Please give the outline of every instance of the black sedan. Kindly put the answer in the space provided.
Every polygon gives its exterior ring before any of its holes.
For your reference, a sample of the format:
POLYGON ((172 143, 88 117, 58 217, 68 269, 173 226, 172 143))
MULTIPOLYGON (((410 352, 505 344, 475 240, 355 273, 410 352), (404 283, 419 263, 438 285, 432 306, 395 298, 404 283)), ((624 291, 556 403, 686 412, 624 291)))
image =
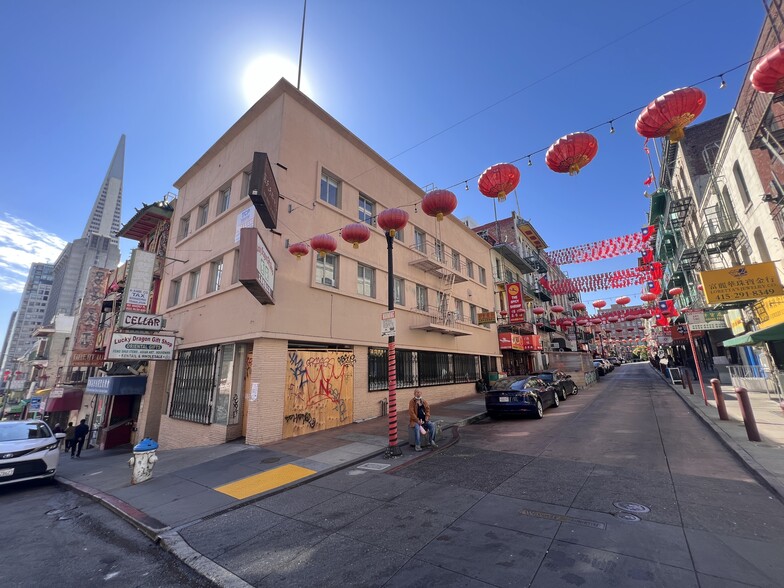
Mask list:
POLYGON ((561 401, 566 400, 567 396, 573 394, 577 394, 579 390, 578 386, 571 378, 571 376, 559 370, 547 370, 534 374, 543 380, 547 384, 553 385, 557 387, 559 391, 559 397, 561 401))
POLYGON ((494 381, 485 395, 486 411, 490 417, 498 417, 504 415, 519 415, 524 414, 539 418, 543 417, 544 409, 550 406, 558 407, 560 403, 557 387, 547 384, 540 378, 536 376, 515 376, 494 381))

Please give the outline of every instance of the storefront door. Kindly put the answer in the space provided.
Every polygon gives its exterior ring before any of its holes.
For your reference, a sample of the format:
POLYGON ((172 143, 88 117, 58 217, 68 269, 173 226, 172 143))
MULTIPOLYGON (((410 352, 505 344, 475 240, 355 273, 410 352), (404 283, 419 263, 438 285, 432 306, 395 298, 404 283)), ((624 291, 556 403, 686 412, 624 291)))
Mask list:
POLYGON ((247 434, 248 406, 251 400, 250 396, 251 390, 251 374, 253 354, 251 350, 246 356, 245 367, 245 371, 243 381, 243 395, 242 418, 242 435, 244 438, 247 434))

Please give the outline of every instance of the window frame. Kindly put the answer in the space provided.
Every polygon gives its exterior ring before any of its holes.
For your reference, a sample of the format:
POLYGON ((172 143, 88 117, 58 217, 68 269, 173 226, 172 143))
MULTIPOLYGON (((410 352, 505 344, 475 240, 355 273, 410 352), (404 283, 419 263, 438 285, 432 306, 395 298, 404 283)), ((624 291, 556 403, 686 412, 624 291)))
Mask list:
POLYGON ((201 268, 198 268, 188 273, 189 277, 188 288, 186 295, 186 301, 192 300, 198 297, 199 293, 200 281, 201 268))
POLYGON ((218 196, 216 210, 216 216, 220 215, 225 212, 230 208, 231 194, 231 184, 218 191, 218 196))
POLYGON ((209 217, 209 198, 207 198, 198 205, 197 210, 197 219, 196 230, 206 225, 208 221, 209 217))
POLYGON ((426 312, 429 310, 428 304, 428 288, 425 286, 420 284, 416 284, 416 308, 421 311, 426 312))
POLYGON ((376 286, 375 273, 375 268, 359 263, 357 265, 357 295, 364 296, 371 298, 375 298, 376 286))
POLYGON ((376 226, 376 202, 366 195, 360 192, 358 202, 358 218, 359 222, 368 224, 370 226, 376 226), (367 206, 363 207, 363 201, 367 206), (369 211, 367 210, 369 206, 369 211))
POLYGON ((210 267, 208 281, 207 292, 210 293, 219 291, 220 289, 224 266, 224 258, 222 256, 210 262, 210 267))
POLYGON ((190 227, 190 213, 180 218, 178 232, 178 241, 183 239, 187 237, 189 233, 190 227))
POLYGON ((314 275, 316 283, 327 287, 338 288, 338 278, 339 256, 333 253, 328 253, 325 255, 316 254, 316 258, 315 262, 316 266, 314 275), (330 269, 332 276, 325 275, 328 269, 330 269), (331 259, 331 268, 327 267, 328 263, 331 259), (330 280, 331 283, 326 283, 325 280, 330 280))
POLYGON ((395 305, 401 307, 405 307, 405 279, 395 276, 393 278, 393 293, 395 305))
POLYGON ((181 292, 182 282, 182 277, 178 277, 180 278, 175 279, 170 282, 169 295, 168 294, 167 308, 170 308, 179 304, 179 300, 181 292))
POLYGON ((319 193, 319 200, 336 208, 341 208, 341 190, 342 182, 337 177, 323 168, 321 175, 319 193), (334 203, 330 201, 331 197, 329 189, 330 183, 330 179, 335 185, 335 201, 334 203), (325 193, 325 183, 327 188, 325 193))

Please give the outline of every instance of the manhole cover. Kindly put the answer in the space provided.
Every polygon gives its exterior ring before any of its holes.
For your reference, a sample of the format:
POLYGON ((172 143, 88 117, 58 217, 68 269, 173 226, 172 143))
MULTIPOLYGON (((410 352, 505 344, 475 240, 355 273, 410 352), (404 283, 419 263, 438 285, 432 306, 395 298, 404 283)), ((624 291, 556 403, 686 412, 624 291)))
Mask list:
POLYGON ((360 469, 376 471, 380 471, 390 467, 390 464, 370 463, 366 463, 361 465, 357 466, 357 469, 360 469))
POLYGON ((49 510, 44 514, 52 516, 60 515, 76 508, 76 506, 69 506, 71 507, 67 507, 49 510))
POLYGON ((639 522, 641 519, 635 515, 629 513, 623 512, 619 513, 618 512, 615 516, 620 519, 625 521, 632 522, 639 522))
POLYGON ((281 458, 279 457, 272 457, 261 460, 261 464, 262 463, 270 464, 279 462, 281 458))
POLYGON ((627 502, 614 502, 613 505, 620 510, 635 513, 646 513, 651 512, 649 508, 643 505, 635 503, 627 502))

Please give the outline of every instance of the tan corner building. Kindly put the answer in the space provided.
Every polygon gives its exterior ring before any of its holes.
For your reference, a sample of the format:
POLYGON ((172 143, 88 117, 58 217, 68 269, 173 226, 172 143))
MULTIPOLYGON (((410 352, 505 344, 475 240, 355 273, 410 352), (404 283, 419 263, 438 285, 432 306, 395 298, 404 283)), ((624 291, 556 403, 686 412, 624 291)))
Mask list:
POLYGON ((478 316, 494 308, 490 245, 451 215, 438 222, 421 211, 423 191, 287 81, 281 80, 213 145, 175 184, 179 190, 163 279, 162 305, 168 328, 178 336, 174 362, 153 362, 148 390, 162 411, 158 440, 164 448, 219 444, 243 436, 248 444, 261 444, 384 415, 388 390, 387 336, 382 336, 382 316, 388 309, 388 251, 385 233, 375 225, 377 214, 390 207, 401 208, 410 214, 408 225, 394 237, 393 257, 399 426, 405 440, 407 421, 404 411, 414 386, 422 387, 430 402, 474 394, 476 380, 497 370, 498 342, 495 324, 479 324, 478 316), (266 228, 249 194, 254 153, 266 153, 280 198, 275 229, 266 228), (240 281, 240 229, 252 227, 260 278, 251 289, 240 281), (337 250, 322 256, 312 251, 298 259, 287 248, 325 232, 337 239, 337 250), (355 248, 340 237, 340 229, 357 221, 368 224, 371 238, 355 248))

